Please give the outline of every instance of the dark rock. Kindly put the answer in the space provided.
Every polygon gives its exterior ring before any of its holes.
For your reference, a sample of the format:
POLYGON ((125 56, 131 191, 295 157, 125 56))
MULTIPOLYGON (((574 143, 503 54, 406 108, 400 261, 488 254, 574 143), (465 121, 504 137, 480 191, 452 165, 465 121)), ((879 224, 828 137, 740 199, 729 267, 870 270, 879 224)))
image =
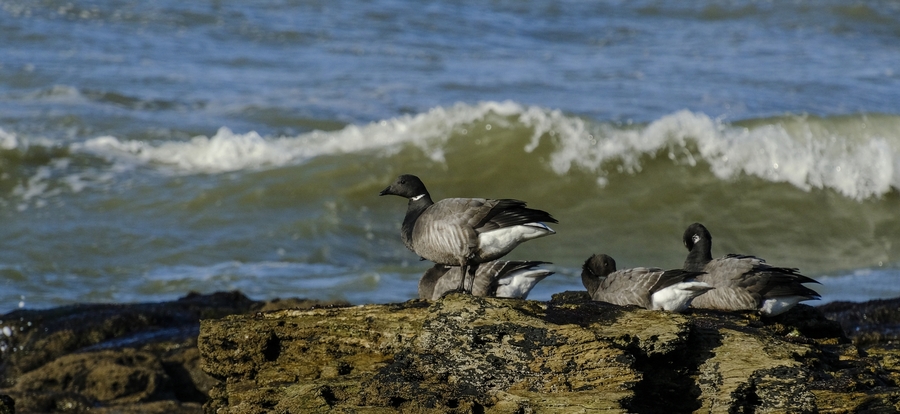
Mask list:
MULTIPOLYGON (((276 308, 322 306, 321 302, 299 299, 265 302, 252 301, 239 292, 222 292, 208 295, 190 294, 179 300, 161 303, 76 305, 47 310, 18 310, 0 317, 0 329, 9 334, 0 336, 0 388, 15 398, 20 412, 91 412, 198 413, 217 381, 200 369, 200 355, 196 345, 201 318, 217 318, 236 313, 251 313, 267 307, 276 308)), ((341 306, 344 302, 328 303, 341 306)))
POLYGON ((179 343, 190 342, 196 337, 198 321, 202 318, 214 318, 236 313, 244 313, 260 305, 238 292, 222 293, 207 295, 191 294, 174 302, 134 304, 98 304, 76 305, 44 310, 19 310, 3 315, 0 324, 4 330, 9 329, 12 335, 0 338, 0 347, 7 350, 0 355, 0 387, 12 386, 15 378, 64 355, 78 351, 121 348, 126 347, 136 348, 153 343, 179 343))
POLYGON ((891 346, 895 347, 900 345, 900 298, 876 300, 861 303, 849 302, 833 302, 817 308, 829 319, 838 321, 843 329, 858 347, 865 348, 874 345, 891 346))
POLYGON ((10 396, 6 395, 0 395, 0 414, 15 414, 15 402, 10 396))

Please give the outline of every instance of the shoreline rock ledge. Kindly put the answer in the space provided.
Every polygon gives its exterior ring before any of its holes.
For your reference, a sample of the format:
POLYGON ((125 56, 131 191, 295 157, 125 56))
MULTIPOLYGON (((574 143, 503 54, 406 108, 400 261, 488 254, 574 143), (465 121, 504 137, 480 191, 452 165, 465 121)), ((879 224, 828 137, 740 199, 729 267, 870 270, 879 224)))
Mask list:
POLYGON ((900 350, 894 340, 867 345, 863 351, 844 335, 840 323, 826 319, 822 311, 802 304, 777 318, 761 318, 753 314, 698 311, 682 314, 618 307, 590 301, 584 292, 563 292, 548 302, 485 298, 453 294, 434 302, 415 300, 397 304, 271 311, 202 320, 198 340, 202 371, 219 381, 211 387, 203 411, 223 414, 277 412, 415 413, 670 412, 828 412, 900 412, 900 350))

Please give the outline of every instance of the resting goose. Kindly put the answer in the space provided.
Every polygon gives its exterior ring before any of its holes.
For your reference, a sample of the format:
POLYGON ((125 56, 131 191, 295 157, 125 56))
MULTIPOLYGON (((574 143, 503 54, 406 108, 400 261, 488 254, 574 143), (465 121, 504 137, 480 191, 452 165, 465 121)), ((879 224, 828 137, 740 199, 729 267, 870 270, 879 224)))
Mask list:
POLYGON ((815 280, 798 273, 798 269, 769 266, 764 260, 754 256, 731 254, 713 260, 711 253, 711 234, 701 223, 693 223, 686 230, 683 236, 683 243, 690 252, 684 264, 684 270, 707 272, 696 278, 716 288, 712 291, 694 300, 692 306, 698 308, 725 310, 757 310, 763 315, 774 316, 785 312, 801 301, 820 299, 819 294, 803 285, 803 283, 820 283, 815 280))
POLYGON ((704 272, 676 269, 667 271, 659 268, 649 267, 638 267, 616 271, 616 261, 606 254, 595 254, 586 260, 583 266, 582 281, 592 299, 619 305, 636 305, 651 310, 663 310, 677 312, 684 311, 697 296, 701 297, 713 288, 707 284, 694 279, 704 272))
MULTIPOLYGON (((466 274, 480 264, 498 259, 511 251, 522 242, 556 233, 542 222, 558 223, 548 212, 527 208, 525 202, 511 199, 453 198, 433 202, 423 182, 414 175, 405 174, 398 177, 396 181, 382 191, 380 195, 398 195, 409 200, 406 214, 401 227, 401 239, 406 247, 423 258, 445 266, 460 266, 462 274, 466 274)), ((464 291, 464 278, 460 278, 459 290, 464 291)))
MULTIPOLYGON (((533 261, 505 261, 497 260, 481 264, 476 270, 473 278, 470 272, 464 284, 474 296, 482 296, 504 298, 516 298, 525 299, 536 284, 554 272, 536 267, 547 262, 533 261)), ((420 299, 437 300, 445 294, 458 288, 462 274, 461 268, 436 264, 426 271, 419 283, 418 290, 420 299)))

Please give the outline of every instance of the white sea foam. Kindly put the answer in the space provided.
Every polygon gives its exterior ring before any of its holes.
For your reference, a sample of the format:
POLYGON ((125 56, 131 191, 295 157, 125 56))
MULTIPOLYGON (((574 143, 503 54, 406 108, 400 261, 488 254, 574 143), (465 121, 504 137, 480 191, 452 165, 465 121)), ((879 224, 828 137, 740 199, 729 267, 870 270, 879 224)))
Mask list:
POLYGON ((63 193, 65 188, 74 193, 78 193, 89 186, 99 184, 113 180, 113 176, 110 172, 94 168, 75 170, 70 169, 71 161, 68 157, 54 159, 45 165, 36 168, 30 176, 15 185, 10 194, 18 198, 20 202, 16 205, 17 211, 23 211, 33 206, 39 208, 46 206, 50 199, 63 193), (64 183, 65 186, 58 185, 64 183))
MULTIPOLYGON (((677 112, 642 126, 618 126, 590 121, 554 110, 508 102, 484 102, 475 105, 457 104, 448 108, 439 107, 418 115, 408 115, 360 126, 350 125, 338 131, 316 131, 293 137, 263 137, 254 132, 236 133, 224 127, 211 137, 200 136, 187 141, 169 141, 158 143, 120 140, 109 136, 94 138, 72 146, 73 151, 88 152, 112 160, 118 169, 129 169, 136 165, 153 165, 178 174, 213 173, 274 167, 300 163, 318 156, 374 151, 387 158, 405 145, 414 145, 433 161, 442 162, 448 139, 490 116, 496 127, 524 126, 533 130, 530 141, 523 149, 527 154, 542 145, 552 145, 549 165, 555 173, 563 175, 576 168, 596 174, 598 184, 603 185, 609 178, 609 166, 615 164, 620 171, 639 173, 644 159, 662 154, 680 164, 698 166, 702 160, 716 176, 725 181, 744 174, 775 182, 787 182, 801 189, 828 188, 858 200, 882 195, 894 188, 900 188, 900 132, 882 134, 865 132, 855 133, 836 132, 821 125, 821 120, 809 120, 802 117, 775 119, 757 126, 741 127, 688 111, 677 112)), ((857 119, 861 130, 865 129, 865 121, 857 119)))
POLYGON ((173 166, 181 173, 215 173, 265 167, 274 167, 303 162, 313 157, 376 150, 386 155, 394 154, 403 144, 417 145, 434 161, 443 161, 443 145, 454 131, 480 119, 489 113, 511 115, 521 112, 521 106, 510 102, 501 103, 490 102, 472 106, 459 104, 450 108, 437 107, 428 112, 412 116, 407 115, 362 126, 350 125, 338 131, 328 132, 316 131, 295 137, 265 138, 254 132, 240 134, 223 127, 212 137, 199 136, 187 141, 172 141, 152 144, 140 141, 123 141, 111 136, 98 137, 73 146, 73 150, 90 152, 124 164, 156 164, 173 166))
POLYGON ((15 134, 7 132, 0 127, 0 149, 6 150, 10 150, 14 149, 18 147, 18 141, 15 134))
POLYGON ((617 128, 607 125, 590 124, 581 119, 565 116, 557 111, 540 112, 531 108, 522 114, 522 121, 535 129, 532 139, 526 150, 536 148, 544 137, 551 136, 556 147, 550 159, 551 168, 560 175, 567 173, 573 166, 598 173, 598 183, 603 184, 606 179, 605 167, 609 161, 618 161, 623 171, 640 172, 642 158, 664 152, 673 160, 696 167, 701 159, 708 163, 710 170, 720 179, 730 179, 742 174, 759 177, 772 182, 786 182, 805 190, 813 188, 829 188, 851 198, 859 200, 882 195, 894 188, 900 188, 900 136, 843 136, 816 128, 804 119, 795 119, 789 127, 780 122, 749 128, 733 126, 690 111, 681 111, 664 117, 639 128, 617 128))

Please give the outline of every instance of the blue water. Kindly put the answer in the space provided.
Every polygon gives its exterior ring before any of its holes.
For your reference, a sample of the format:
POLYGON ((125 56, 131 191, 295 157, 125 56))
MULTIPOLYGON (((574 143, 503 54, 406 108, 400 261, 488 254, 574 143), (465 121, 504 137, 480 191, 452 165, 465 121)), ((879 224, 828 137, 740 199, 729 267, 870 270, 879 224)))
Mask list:
POLYGON ((821 281, 824 300, 857 300, 900 295, 900 226, 896 217, 900 179, 900 4, 890 1, 753 2, 745 1, 651 2, 569 2, 551 1, 186 2, 162 1, 0 1, 0 282, 0 310, 84 302, 168 300, 192 291, 239 289, 258 299, 291 296, 344 298, 356 303, 406 300, 415 296, 417 280, 426 267, 398 241, 404 202, 374 196, 400 172, 422 175, 434 196, 519 197, 561 219, 558 235, 524 244, 511 257, 552 261, 558 273, 539 285, 532 297, 543 300, 556 291, 581 288, 577 276, 582 260, 603 249, 623 265, 677 267, 684 258, 679 236, 688 223, 703 220, 715 235, 714 255, 735 251, 763 256, 775 264, 796 266, 821 281))

